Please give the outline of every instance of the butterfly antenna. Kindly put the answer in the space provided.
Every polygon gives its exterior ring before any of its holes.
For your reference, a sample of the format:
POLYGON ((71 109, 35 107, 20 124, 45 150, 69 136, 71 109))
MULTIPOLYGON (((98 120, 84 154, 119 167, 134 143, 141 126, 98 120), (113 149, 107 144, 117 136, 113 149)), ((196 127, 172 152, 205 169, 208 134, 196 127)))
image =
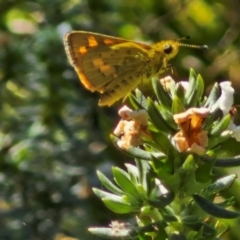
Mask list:
POLYGON ((181 38, 177 40, 179 42, 179 46, 186 47, 194 48, 201 49, 208 49, 208 46, 206 45, 195 45, 183 43, 180 42, 184 40, 189 40, 190 38, 190 36, 186 36, 186 37, 181 38))
POLYGON ((179 46, 184 47, 194 48, 201 49, 205 49, 203 50, 209 49, 207 45, 196 45, 181 43, 179 43, 179 46))
POLYGON ((190 36, 186 36, 178 39, 176 40, 180 42, 184 40, 189 40, 190 38, 190 36))

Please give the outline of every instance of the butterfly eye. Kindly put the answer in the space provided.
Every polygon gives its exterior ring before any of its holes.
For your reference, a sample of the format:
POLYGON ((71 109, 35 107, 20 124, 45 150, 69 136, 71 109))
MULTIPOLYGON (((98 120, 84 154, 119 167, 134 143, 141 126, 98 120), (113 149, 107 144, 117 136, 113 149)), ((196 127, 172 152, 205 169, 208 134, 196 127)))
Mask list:
POLYGON ((165 45, 163 50, 165 54, 170 54, 171 53, 173 49, 171 45, 167 44, 168 45, 165 45))

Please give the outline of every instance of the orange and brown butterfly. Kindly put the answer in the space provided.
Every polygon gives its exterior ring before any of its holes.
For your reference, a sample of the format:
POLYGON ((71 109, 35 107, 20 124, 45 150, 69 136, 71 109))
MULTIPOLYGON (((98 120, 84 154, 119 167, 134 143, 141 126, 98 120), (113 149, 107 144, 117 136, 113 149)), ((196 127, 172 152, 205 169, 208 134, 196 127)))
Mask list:
POLYGON ((86 88, 92 91, 97 91, 101 93, 99 103, 100 107, 106 105, 110 106, 116 101, 126 96, 130 92, 137 87, 139 83, 150 80, 152 77, 157 76, 167 69, 168 60, 174 57, 178 52, 180 46, 199 48, 206 48, 206 46, 187 45, 176 40, 166 40, 150 45, 111 36, 89 32, 81 31, 74 31, 67 34, 64 39, 65 50, 70 63, 75 69, 81 81, 86 88))

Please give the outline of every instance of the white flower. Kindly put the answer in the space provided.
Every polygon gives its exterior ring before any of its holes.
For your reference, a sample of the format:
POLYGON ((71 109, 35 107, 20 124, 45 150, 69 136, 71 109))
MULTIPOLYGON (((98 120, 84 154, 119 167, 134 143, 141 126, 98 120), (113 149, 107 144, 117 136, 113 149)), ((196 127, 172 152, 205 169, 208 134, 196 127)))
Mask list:
POLYGON ((228 131, 229 129, 232 133, 232 138, 235 138, 236 140, 236 141, 240 142, 240 126, 236 126, 233 122, 234 121, 231 121, 228 127, 228 131))
POLYGON ((234 100, 233 98, 234 90, 231 86, 231 82, 227 81, 220 83, 221 91, 221 95, 217 102, 218 106, 222 111, 224 116, 228 114, 233 104, 234 100))
POLYGON ((181 81, 180 80, 179 85, 181 85, 185 91, 187 91, 189 87, 189 82, 187 81, 181 81))

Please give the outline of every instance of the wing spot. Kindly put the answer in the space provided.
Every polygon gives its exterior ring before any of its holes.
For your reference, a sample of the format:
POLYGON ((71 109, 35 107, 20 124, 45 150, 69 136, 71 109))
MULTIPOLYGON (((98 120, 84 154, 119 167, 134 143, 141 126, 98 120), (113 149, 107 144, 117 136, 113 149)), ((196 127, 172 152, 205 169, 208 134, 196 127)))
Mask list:
POLYGON ((100 58, 96 58, 92 60, 93 66, 98 68, 102 68, 100 67, 104 65, 104 61, 100 58))
POLYGON ((100 70, 105 77, 108 77, 113 75, 116 74, 116 70, 114 66, 108 65, 103 65, 99 66, 100 68, 100 70))
POLYGON ((80 47, 79 50, 80 54, 86 54, 87 52, 87 47, 83 46, 85 47, 80 47))
POLYGON ((91 48, 92 47, 98 46, 98 43, 94 36, 89 36, 88 39, 88 44, 91 48))
POLYGON ((104 39, 104 43, 108 45, 114 44, 116 42, 114 40, 108 39, 104 39))

